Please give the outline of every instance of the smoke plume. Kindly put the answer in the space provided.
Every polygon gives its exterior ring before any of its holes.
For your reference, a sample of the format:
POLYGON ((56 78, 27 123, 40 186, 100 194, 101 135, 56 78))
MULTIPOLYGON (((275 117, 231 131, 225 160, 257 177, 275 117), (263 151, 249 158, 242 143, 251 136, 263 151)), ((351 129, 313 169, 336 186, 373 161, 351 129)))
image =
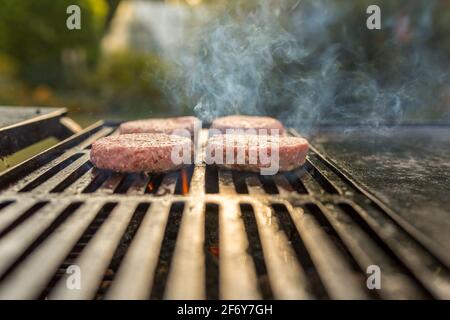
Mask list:
POLYGON ((176 103, 190 105, 197 116, 206 121, 228 114, 270 115, 281 119, 285 124, 306 133, 317 124, 338 123, 350 126, 359 125, 377 129, 425 117, 431 108, 441 102, 440 92, 448 79, 448 66, 438 51, 429 48, 429 40, 432 36, 433 13, 436 8, 436 2, 428 1, 414 11, 404 11, 410 2, 404 2, 399 8, 386 5, 386 12, 382 11, 382 30, 366 30, 366 6, 344 1, 319 0, 301 1, 272 1, 266 0, 252 3, 248 1, 223 9, 212 8, 207 22, 196 28, 186 45, 173 57, 176 64, 176 81, 172 81, 170 92, 176 103))

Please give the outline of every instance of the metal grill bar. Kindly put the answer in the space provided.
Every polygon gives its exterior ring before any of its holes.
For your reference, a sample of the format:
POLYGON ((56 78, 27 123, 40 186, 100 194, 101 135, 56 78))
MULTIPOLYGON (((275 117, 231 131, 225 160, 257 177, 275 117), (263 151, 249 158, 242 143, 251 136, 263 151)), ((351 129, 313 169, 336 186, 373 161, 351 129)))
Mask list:
POLYGON ((0 220, 0 234, 3 234, 7 227, 11 225, 13 222, 18 220, 20 216, 22 216, 26 211, 31 209, 36 202, 36 200, 32 199, 25 199, 21 201, 13 203, 1 211, 0 220))
POLYGON ((78 209, 64 224, 57 228, 53 234, 45 241, 21 264, 6 278, 0 287, 0 299, 30 299, 37 298, 41 292, 45 289, 46 284, 50 281, 57 268, 82 234, 86 227, 90 224, 101 207, 103 203, 95 201, 84 203, 82 208, 78 209))
POLYGON ((136 196, 144 194, 147 188, 147 186, 150 180, 150 177, 146 175, 142 174, 133 174, 135 175, 130 175, 130 179, 132 182, 127 189, 126 194, 129 195, 136 195, 136 196))
POLYGON ((14 185, 12 187, 10 191, 13 192, 20 192, 18 191, 27 192, 32 191, 34 188, 44 182, 50 177, 58 172, 58 169, 63 169, 71 161, 74 156, 74 154, 67 153, 63 155, 50 162, 46 165, 27 176, 19 181, 14 185))
POLYGON ((344 243, 346 247, 350 252, 362 270, 366 270, 369 265, 376 265, 380 267, 383 274, 382 285, 384 289, 382 294, 387 298, 395 298, 399 299, 404 298, 422 298, 424 297, 406 274, 402 269, 398 268, 398 265, 375 243, 373 239, 369 236, 347 215, 333 205, 329 205, 325 208, 319 204, 321 212, 325 215, 327 219, 344 243))
POLYGON ((68 203, 61 202, 57 204, 46 204, 39 210, 39 214, 35 214, 5 236, 0 243, 0 255, 2 258, 0 261, 0 274, 4 274, 7 270, 20 256, 34 242, 55 220, 63 209, 68 206, 68 203))
POLYGON ((337 299, 365 299, 369 297, 362 283, 343 256, 339 254, 338 250, 320 226, 315 217, 301 208, 300 207, 290 208, 290 213, 296 227, 304 242, 307 249, 310 254, 326 288, 332 298, 337 299))
POLYGON ((276 185, 278 192, 282 197, 289 197, 294 191, 294 190, 292 186, 284 175, 277 175, 274 177, 274 181, 276 185))
POLYGON ((160 187, 158 189, 156 193, 159 197, 160 196, 167 194, 173 195, 175 193, 176 183, 177 185, 178 175, 175 173, 169 173, 164 177, 160 187))
POLYGON ((63 195, 66 195, 79 194, 85 190, 88 186, 91 183, 94 169, 92 167, 89 162, 88 166, 90 166, 90 167, 85 173, 81 175, 81 177, 71 184, 65 188, 62 192, 63 195))
POLYGON ((108 292, 107 299, 146 299, 150 297, 159 254, 169 213, 170 205, 168 202, 161 202, 151 206, 149 211, 145 216, 117 274, 117 280, 113 282, 110 291, 108 292))
POLYGON ((50 297, 54 299, 93 299, 116 248, 136 208, 136 203, 127 203, 125 201, 116 206, 78 258, 74 264, 78 266, 82 273, 81 282, 81 286, 79 290, 74 290, 67 287, 67 274, 60 279, 50 297))
POLYGON ((15 192, 19 191, 28 183, 49 170, 59 163, 73 155, 73 154, 86 148, 96 140, 111 133, 114 128, 106 127, 102 127, 101 123, 97 123, 83 131, 59 143, 53 147, 43 152, 21 164, 14 167, 3 173, 2 172, 1 179, 3 188, 8 185, 8 183, 14 182, 14 183, 9 191, 15 192))
POLYGON ((45 297, 70 299, 77 298, 138 299, 157 298, 178 299, 204 299, 218 296, 223 299, 245 299, 272 298, 288 299, 329 298, 450 298, 450 273, 445 257, 419 234, 397 219, 393 212, 339 171, 313 148, 305 166, 292 172, 266 177, 207 166, 201 159, 208 131, 201 130, 195 168, 160 175, 132 174, 117 174, 93 168, 89 160, 89 146, 95 140, 108 134, 118 134, 114 126, 96 124, 22 164, 0 175, 0 258, 0 299, 45 297), (65 268, 75 263, 82 268, 82 290, 67 290, 65 268), (378 265, 382 272, 382 290, 371 292, 365 286, 368 265, 378 265), (135 227, 135 214, 144 203, 148 206, 135 227), (184 210, 173 216, 176 204, 184 204, 184 210), (175 216, 182 221, 180 227, 172 225, 175 216), (215 231, 219 240, 211 249, 207 244, 216 241, 215 231), (132 237, 126 233, 129 227, 135 231, 132 237), (212 206, 218 206, 218 212, 208 210, 212 206))
POLYGON ((100 187, 95 190, 95 193, 105 195, 112 194, 114 193, 116 189, 122 181, 123 177, 123 175, 118 173, 114 173, 107 177, 107 178, 101 185, 100 187))
POLYGON ((83 154, 76 154, 80 157, 74 161, 66 167, 64 168, 49 179, 42 183, 37 186, 39 186, 36 190, 36 192, 43 193, 47 193, 64 181, 69 175, 74 173, 75 171, 80 170, 80 167, 87 162, 89 158, 89 153, 83 154))
POLYGON ((325 192, 321 187, 319 183, 303 168, 300 168, 302 169, 296 171, 297 177, 297 178, 301 179, 302 182, 308 194, 313 195, 317 195, 324 194, 325 192))
POLYGON ((281 299, 307 299, 312 298, 305 273, 302 267, 299 263, 285 234, 280 231, 280 227, 276 217, 273 217, 271 210, 266 206, 255 202, 254 209, 259 232, 261 236, 261 242, 265 256, 269 279, 271 280, 272 289, 276 298, 281 299))
POLYGON ((238 204, 235 201, 227 200, 221 204, 219 225, 220 227, 220 271, 220 297, 223 299, 260 299, 261 295, 258 290, 258 286, 255 267, 251 256, 247 253, 248 247, 248 241, 245 235, 245 228, 240 215, 238 204))
POLYGON ((64 116, 68 111, 63 108, 44 108, 40 107, 36 108, 30 107, 6 107, 2 106, 0 109, 0 133, 1 137, 0 146, 0 157, 10 155, 27 146, 51 136, 61 139, 64 139, 80 130, 79 126, 70 119, 64 116))
POLYGON ((232 195, 236 193, 233 182, 232 174, 231 171, 225 170, 219 170, 219 189, 221 194, 223 194, 232 195))
POLYGON ((186 205, 179 233, 165 293, 165 298, 170 299, 203 299, 206 297, 205 286, 205 259, 203 249, 204 235, 203 231, 204 227, 204 203, 198 202, 191 202, 186 205))
POLYGON ((450 299, 450 275, 447 269, 443 269, 438 261, 407 235, 394 224, 385 218, 377 215, 377 219, 368 215, 367 211, 361 210, 357 207, 355 207, 358 213, 362 216, 378 235, 380 235, 385 242, 395 253, 400 260, 407 265, 409 269, 436 298, 450 299))
POLYGON ((248 190, 250 195, 258 196, 264 196, 265 194, 265 192, 261 182, 259 179, 259 177, 253 174, 246 178, 246 182, 248 190))

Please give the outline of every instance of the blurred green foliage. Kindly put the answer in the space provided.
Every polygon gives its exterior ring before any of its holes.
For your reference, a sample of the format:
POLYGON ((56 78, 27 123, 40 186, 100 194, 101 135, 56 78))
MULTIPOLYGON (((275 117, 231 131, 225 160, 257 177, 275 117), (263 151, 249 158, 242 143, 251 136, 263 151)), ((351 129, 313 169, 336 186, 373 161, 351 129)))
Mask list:
POLYGON ((161 81, 164 68, 156 55, 128 50, 105 54, 101 53, 101 41, 106 32, 110 21, 120 0, 0 0, 0 105, 42 105, 68 108, 72 115, 85 125, 101 118, 121 118, 142 116, 163 111, 167 105, 161 90, 161 81), (81 10, 81 30, 67 30, 66 19, 70 16, 66 12, 68 5, 78 5, 81 10))
MULTIPOLYGON (((170 84, 170 71, 173 66, 155 53, 141 52, 131 50, 112 53, 101 53, 101 43, 120 0, 0 0, 0 105, 41 105, 67 107, 76 119, 81 114, 83 124, 102 118, 132 118, 171 113, 170 104, 164 91, 170 84), (80 5, 82 13, 82 30, 70 30, 66 29, 67 7, 73 4, 80 5)), ((413 61, 410 56, 417 51, 414 45, 420 46, 448 61, 450 54, 450 0, 411 1, 369 0, 352 1, 344 0, 329 0, 339 17, 329 26, 324 39, 314 36, 306 40, 314 42, 319 53, 334 44, 340 44, 347 52, 340 53, 339 59, 340 67, 349 70, 361 71, 372 76, 384 84, 405 83, 413 72, 421 76, 420 62, 412 67, 403 61, 413 61), (379 4, 382 8, 383 31, 371 31, 365 28, 366 9, 369 4, 379 4), (424 14, 429 7, 433 8, 433 18, 430 30, 422 27, 424 14), (408 16, 409 23, 403 34, 397 35, 402 16, 408 16), (392 46, 395 36, 400 37, 400 43, 392 46), (418 43, 414 39, 426 39, 426 43, 418 43)), ((231 6, 235 6, 237 1, 203 0, 206 6, 215 6, 215 11, 211 9, 211 20, 220 15, 231 6)), ((427 108, 420 116, 438 118, 446 111, 449 115, 450 92, 449 88, 447 95, 443 95, 442 109, 427 108)), ((176 101, 182 106, 172 112, 187 113, 196 101, 176 101)), ((241 1, 244 13, 250 12, 259 5, 258 1, 241 1)), ((292 1, 280 1, 278 4, 287 16, 292 13, 292 1)), ((417 88, 424 88, 420 94, 434 96, 439 94, 418 83, 417 88)), ((299 10, 303 10, 308 1, 299 1, 299 10)), ((417 61, 436 58, 418 55, 417 61)))
POLYGON ((116 116, 120 118, 126 118, 142 116, 147 116, 164 112, 167 106, 166 100, 161 88, 162 84, 162 79, 167 68, 164 64, 156 55, 126 50, 103 55, 96 67, 93 73, 88 76, 84 85, 80 89, 80 95, 87 88, 96 97, 97 107, 93 106, 90 110, 99 113, 107 113, 109 118, 116 116))
POLYGON ((62 50, 83 47, 89 64, 94 64, 98 55, 100 40, 103 32, 104 22, 107 12, 107 3, 102 0, 29 0, 25 1, 9 0, 1 0, 0 5, 0 51, 11 59, 16 67, 17 74, 31 85, 44 84, 52 85, 61 84, 65 79, 62 65, 61 56, 62 50), (67 6, 75 4, 81 8, 82 16, 82 30, 70 31, 66 28, 66 20, 68 16, 66 12, 67 6))

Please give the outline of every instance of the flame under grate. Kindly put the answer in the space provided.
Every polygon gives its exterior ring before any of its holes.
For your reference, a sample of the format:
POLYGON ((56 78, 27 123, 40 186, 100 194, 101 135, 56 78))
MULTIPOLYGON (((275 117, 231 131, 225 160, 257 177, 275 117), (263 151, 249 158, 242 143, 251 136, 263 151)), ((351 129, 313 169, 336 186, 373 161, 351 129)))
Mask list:
POLYGON ((450 270, 392 218, 388 209, 362 190, 313 149, 304 167, 292 172, 263 177, 252 173, 239 173, 202 164, 165 174, 119 174, 95 169, 89 161, 89 145, 100 137, 115 133, 114 126, 96 125, 0 176, 0 286, 0 298, 123 299, 251 299, 266 298, 270 299, 419 298, 450 298, 450 270), (82 272, 81 290, 69 290, 65 284, 69 275, 66 268, 76 264, 82 272), (372 264, 381 268, 381 290, 367 290, 367 268, 372 264))

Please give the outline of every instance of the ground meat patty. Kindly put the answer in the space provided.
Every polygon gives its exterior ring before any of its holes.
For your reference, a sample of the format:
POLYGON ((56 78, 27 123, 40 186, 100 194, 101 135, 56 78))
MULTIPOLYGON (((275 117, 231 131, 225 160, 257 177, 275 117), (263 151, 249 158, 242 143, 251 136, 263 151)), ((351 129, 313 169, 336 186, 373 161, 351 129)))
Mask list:
POLYGON ((168 135, 160 133, 145 133, 143 134, 128 134, 105 137, 100 139, 92 144, 91 153, 90 152, 91 161, 97 168, 113 170, 119 172, 163 172, 178 169, 191 159, 193 150, 192 146, 192 142, 189 138, 173 135, 168 135), (188 161, 181 163, 184 155, 188 161), (173 158, 172 151, 176 153, 176 158, 173 158))
POLYGON ((283 124, 279 121, 273 118, 269 117, 252 116, 238 115, 229 116, 218 118, 213 121, 211 128, 221 131, 222 133, 226 133, 226 129, 265 129, 269 131, 268 133, 270 134, 270 129, 278 129, 280 135, 284 134, 284 128, 283 124))
POLYGON ((237 134, 225 134, 210 137, 207 143, 205 159, 208 164, 216 164, 228 168, 237 170, 259 172, 263 174, 274 174, 279 171, 290 171, 304 164, 308 150, 308 141, 300 137, 284 136, 269 136, 237 134), (268 167, 278 169, 271 173, 263 173, 260 169, 268 167), (234 162, 227 161, 227 155, 229 161, 230 157, 234 162))
POLYGON ((189 116, 184 117, 164 118, 157 118, 147 119, 125 122, 120 125, 120 134, 135 133, 155 133, 178 134, 176 130, 184 130, 193 138, 197 130, 201 128, 201 124, 200 120, 195 117, 189 116))

